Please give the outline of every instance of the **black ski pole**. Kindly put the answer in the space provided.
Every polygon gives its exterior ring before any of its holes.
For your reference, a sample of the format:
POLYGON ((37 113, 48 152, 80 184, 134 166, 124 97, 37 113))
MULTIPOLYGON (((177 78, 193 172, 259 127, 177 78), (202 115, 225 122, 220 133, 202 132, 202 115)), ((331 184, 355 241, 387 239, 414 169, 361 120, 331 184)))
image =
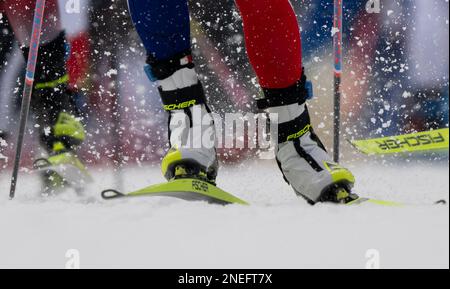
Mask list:
POLYGON ((339 163, 340 155, 340 141, 341 111, 341 86, 342 64, 343 52, 342 37, 343 15, 343 0, 334 0, 334 21, 333 30, 334 52, 334 124, 334 151, 333 149, 334 157, 334 161, 339 163))
POLYGON ((43 21, 45 8, 45 0, 37 0, 36 2, 31 39, 26 72, 25 81, 20 116, 20 122, 18 135, 18 139, 16 145, 16 152, 9 196, 12 200, 15 196, 16 191, 18 174, 20 166, 20 163, 25 134, 30 106, 31 99, 33 88, 35 71, 37 62, 43 21))

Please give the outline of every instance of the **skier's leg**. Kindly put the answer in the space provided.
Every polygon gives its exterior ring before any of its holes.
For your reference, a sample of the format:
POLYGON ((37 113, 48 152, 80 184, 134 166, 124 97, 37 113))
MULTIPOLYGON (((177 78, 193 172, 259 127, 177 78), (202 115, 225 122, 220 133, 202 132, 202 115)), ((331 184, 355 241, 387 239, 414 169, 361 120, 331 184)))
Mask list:
MULTIPOLYGON (((74 149, 85 140, 85 131, 80 119, 73 93, 68 88, 68 76, 66 66, 68 47, 65 34, 60 25, 57 4, 57 0, 47 0, 46 5, 41 44, 39 52, 36 70, 36 76, 32 99, 32 108, 41 131, 41 139, 51 156, 42 164, 56 167, 66 163, 74 166, 76 170, 67 170, 59 173, 59 177, 55 177, 56 171, 48 171, 44 180, 49 190, 53 180, 60 180, 57 185, 61 184, 62 180, 66 181, 80 189, 87 175, 84 167, 75 155, 74 149), (77 170, 81 173, 69 174, 77 170)), ((5 0, 5 10, 18 41, 24 46, 23 51, 26 59, 29 50, 28 46, 32 28, 32 23, 35 0, 5 0)))
MULTIPOLYGON (((0 88, 3 82, 7 69, 7 65, 8 59, 13 47, 14 39, 11 27, 8 20, 6 16, 2 10, 2 3, 0 3, 0 68, 0 88)), ((2 91, 0 93, 0 154, 2 150, 2 140, 6 139, 9 126, 9 112, 10 108, 7 107, 7 103, 11 103, 10 99, 5 99, 7 94, 2 91)), ((2 86, 2 90, 4 89, 2 86)))
POLYGON ((189 14, 187 0, 151 0, 147 1, 137 0, 128 0, 130 11, 135 27, 141 38, 148 54, 146 70, 151 80, 158 82, 160 94, 164 105, 164 109, 169 113, 169 137, 172 148, 164 159, 162 165, 163 173, 168 180, 176 177, 201 177, 214 184, 217 173, 218 166, 215 148, 215 133, 213 120, 206 102, 205 94, 201 83, 198 78, 192 58, 191 48, 189 14))
POLYGON ((2 4, 0 2, 0 15, 1 13, 0 20, 0 73, 3 73, 6 65, 7 59, 8 54, 11 52, 13 46, 14 38, 10 24, 6 16, 2 10, 1 6, 2 4))
POLYGON ((313 203, 320 201, 347 202, 358 196, 349 194, 355 179, 349 171, 333 163, 319 139, 312 129, 310 118, 306 104, 307 97, 306 78, 302 69, 300 32, 293 8, 288 0, 236 0, 243 18, 247 52, 265 94, 265 99, 259 101, 258 106, 278 115, 279 127, 277 159, 287 181, 292 185, 296 192, 313 203))

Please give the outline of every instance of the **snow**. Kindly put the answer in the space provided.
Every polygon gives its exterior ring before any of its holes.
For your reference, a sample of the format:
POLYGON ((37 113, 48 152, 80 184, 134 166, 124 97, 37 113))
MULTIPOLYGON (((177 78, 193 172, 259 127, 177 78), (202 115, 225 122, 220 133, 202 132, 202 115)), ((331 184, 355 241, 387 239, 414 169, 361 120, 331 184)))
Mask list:
MULTIPOLYGON (((370 260, 366 257, 374 252, 379 255, 379 265, 383 268, 449 268, 449 210, 447 206, 428 205, 439 199, 449 199, 449 174, 448 161, 434 163, 406 161, 394 164, 379 162, 349 164, 358 179, 357 191, 366 196, 404 202, 412 205, 401 208, 390 208, 371 205, 348 207, 322 204, 312 207, 296 197, 282 179, 274 163, 267 161, 249 161, 242 165, 222 168, 219 183, 221 187, 250 202, 250 207, 236 205, 224 207, 197 202, 193 203, 167 198, 145 198, 110 201, 103 201, 98 196, 99 191, 111 187, 115 179, 113 172, 94 170, 96 181, 89 190, 92 194, 81 199, 69 192, 56 198, 42 200, 36 197, 37 181, 35 176, 23 176, 20 180, 17 199, 11 201, 7 200, 9 174, 1 173, 0 178, 0 267, 29 268, 64 268, 68 260, 65 255, 71 248, 78 251, 81 268, 318 268, 365 268, 370 260)), ((126 169, 124 176, 126 187, 132 190, 163 180, 157 167, 126 169)))

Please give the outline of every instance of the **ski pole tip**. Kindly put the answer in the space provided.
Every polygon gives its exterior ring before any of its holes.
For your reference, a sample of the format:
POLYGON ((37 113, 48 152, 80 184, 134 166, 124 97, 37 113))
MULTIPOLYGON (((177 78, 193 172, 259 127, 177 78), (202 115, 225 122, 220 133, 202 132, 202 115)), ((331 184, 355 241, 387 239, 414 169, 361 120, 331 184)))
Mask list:
POLYGON ((438 201, 434 204, 439 205, 447 205, 447 201, 443 199, 438 201))

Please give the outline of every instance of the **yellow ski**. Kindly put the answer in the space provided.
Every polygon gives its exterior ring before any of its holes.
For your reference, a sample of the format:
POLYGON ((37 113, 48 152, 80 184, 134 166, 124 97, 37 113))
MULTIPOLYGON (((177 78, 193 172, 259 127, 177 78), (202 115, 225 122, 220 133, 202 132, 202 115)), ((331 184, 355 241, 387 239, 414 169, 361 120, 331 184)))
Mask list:
MULTIPOLYGON (((350 206, 354 205, 371 204, 379 206, 390 207, 400 207, 411 206, 412 204, 401 203, 389 201, 373 199, 369 198, 362 198, 362 197, 358 199, 347 204, 345 204, 350 206)), ((443 200, 436 201, 433 205, 446 205, 448 201, 441 199, 443 200)))
POLYGON ((368 198, 360 198, 356 200, 347 204, 348 205, 359 205, 364 203, 368 203, 376 205, 384 206, 389 207, 401 207, 406 205, 404 204, 403 204, 395 202, 381 200, 377 200, 368 198))
POLYGON ((448 150, 449 146, 449 129, 447 128, 442 129, 397 136, 364 140, 349 141, 353 146, 360 151, 366 154, 371 155, 417 152, 430 151, 448 150))
POLYGON ((130 193, 124 194, 115 190, 107 190, 102 192, 102 197, 106 200, 127 197, 150 197, 154 196, 171 197, 177 198, 189 201, 205 201, 209 203, 225 205, 232 204, 249 205, 246 201, 234 196, 211 184, 197 179, 177 179, 165 183, 153 185, 143 189, 130 193))

